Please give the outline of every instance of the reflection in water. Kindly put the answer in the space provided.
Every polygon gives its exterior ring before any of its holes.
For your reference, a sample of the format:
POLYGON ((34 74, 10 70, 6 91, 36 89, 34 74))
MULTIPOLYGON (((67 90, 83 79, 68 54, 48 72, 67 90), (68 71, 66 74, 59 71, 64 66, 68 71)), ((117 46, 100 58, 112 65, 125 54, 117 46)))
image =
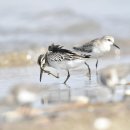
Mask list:
POLYGON ((59 89, 51 90, 49 92, 48 99, 48 103, 59 103, 70 102, 71 100, 71 89, 69 88, 63 89, 57 88, 59 89))
POLYGON ((122 87, 119 86, 117 90, 116 89, 114 93, 112 93, 111 89, 106 87, 107 86, 101 86, 97 84, 96 85, 88 84, 85 86, 84 84, 84 87, 78 87, 74 88, 73 86, 69 86, 69 87, 63 84, 52 84, 46 87, 48 87, 48 94, 45 105, 46 104, 53 104, 69 102, 77 101, 81 98, 80 97, 88 98, 90 103, 105 103, 111 101, 115 101, 115 102, 124 100, 125 92, 124 86, 122 87), (54 87, 52 90, 52 86, 54 87))
POLYGON ((69 86, 69 87, 65 85, 57 84, 58 85, 51 84, 53 85, 47 86, 48 88, 48 96, 46 100, 47 100, 46 103, 49 104, 61 103, 70 102, 77 100, 79 99, 77 98, 84 97, 88 97, 90 102, 96 103, 97 102, 107 102, 111 100, 112 94, 110 90, 108 88, 104 87, 100 87, 96 86, 92 87, 93 86, 88 87, 89 85, 88 83, 86 86, 79 88, 74 88, 73 86, 69 86), (54 86, 53 90, 52 88, 49 89, 49 87, 52 87, 53 86, 54 86))
POLYGON ((63 84, 51 84, 46 86, 48 89, 47 95, 48 95, 46 99, 42 99, 42 102, 44 102, 44 104, 48 104, 61 103, 70 102, 71 100, 71 87, 67 85, 63 84))
POLYGON ((64 85, 64 84, 53 83, 48 85, 44 84, 39 86, 38 84, 26 84, 14 86, 9 93, 10 94, 7 94, 5 98, 1 99, 0 104, 0 105, 8 107, 12 107, 17 106, 24 105, 36 107, 42 107, 50 105, 66 103, 71 102, 78 102, 78 101, 82 102, 82 101, 94 103, 105 103, 111 101, 118 102, 116 101, 121 101, 123 100, 125 95, 124 86, 123 87, 119 87, 113 94, 111 91, 111 89, 104 86, 100 86, 97 84, 96 86, 91 84, 87 84, 81 87, 74 87, 75 84, 71 85, 73 86, 64 85))

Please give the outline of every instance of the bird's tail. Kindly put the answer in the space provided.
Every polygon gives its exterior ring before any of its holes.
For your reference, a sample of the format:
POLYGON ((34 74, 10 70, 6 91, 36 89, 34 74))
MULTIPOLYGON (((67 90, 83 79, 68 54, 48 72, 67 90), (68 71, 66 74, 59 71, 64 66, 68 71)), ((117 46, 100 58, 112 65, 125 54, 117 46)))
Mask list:
POLYGON ((81 48, 79 47, 73 47, 73 49, 77 51, 81 51, 81 48))
POLYGON ((91 55, 81 54, 77 54, 75 53, 76 56, 82 58, 91 58, 91 55))
POLYGON ((86 58, 91 58, 91 55, 85 55, 84 53, 83 57, 86 58))

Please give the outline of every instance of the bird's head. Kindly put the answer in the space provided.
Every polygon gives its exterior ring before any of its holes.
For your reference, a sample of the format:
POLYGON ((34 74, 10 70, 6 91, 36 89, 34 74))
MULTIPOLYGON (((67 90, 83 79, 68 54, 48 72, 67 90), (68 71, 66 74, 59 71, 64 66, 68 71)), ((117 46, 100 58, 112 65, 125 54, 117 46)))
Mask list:
POLYGON ((38 58, 37 62, 40 67, 40 81, 41 83, 42 75, 43 71, 46 65, 45 58, 45 54, 41 54, 38 58))
POLYGON ((104 40, 109 44, 114 46, 119 49, 120 49, 119 46, 116 45, 114 39, 114 37, 110 36, 105 36, 101 38, 104 40))

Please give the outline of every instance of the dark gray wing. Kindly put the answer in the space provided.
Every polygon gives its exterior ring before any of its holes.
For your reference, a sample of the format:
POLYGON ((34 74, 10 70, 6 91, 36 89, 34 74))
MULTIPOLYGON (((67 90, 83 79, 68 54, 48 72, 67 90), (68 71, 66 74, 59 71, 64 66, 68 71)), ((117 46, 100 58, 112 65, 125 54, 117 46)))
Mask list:
POLYGON ((63 54, 64 56, 64 60, 73 60, 85 58, 90 58, 92 56, 90 55, 80 55, 75 53, 71 54, 69 53, 63 54))
POLYGON ((61 53, 57 52, 59 53, 54 53, 50 52, 47 57, 50 59, 48 60, 60 62, 61 61, 65 61, 66 60, 67 61, 74 60, 82 58, 90 58, 90 55, 86 55, 86 56, 79 55, 75 53, 70 54, 72 53, 61 53))
POLYGON ((48 59, 52 61, 56 61, 56 62, 64 60, 64 55, 60 53, 54 53, 50 52, 48 55, 48 59))
POLYGON ((79 59, 79 57, 72 54, 65 54, 64 56, 64 60, 69 60, 67 61, 79 59))
POLYGON ((78 51, 90 53, 92 52, 93 48, 94 45, 97 40, 98 39, 95 39, 91 41, 86 43, 79 47, 73 47, 73 49, 78 51))
POLYGON ((57 52, 59 53, 52 53, 54 54, 50 53, 49 54, 48 56, 49 60, 50 60, 54 62, 54 61, 59 62, 67 60, 74 60, 80 58, 74 55, 75 54, 65 53, 61 53, 57 52))

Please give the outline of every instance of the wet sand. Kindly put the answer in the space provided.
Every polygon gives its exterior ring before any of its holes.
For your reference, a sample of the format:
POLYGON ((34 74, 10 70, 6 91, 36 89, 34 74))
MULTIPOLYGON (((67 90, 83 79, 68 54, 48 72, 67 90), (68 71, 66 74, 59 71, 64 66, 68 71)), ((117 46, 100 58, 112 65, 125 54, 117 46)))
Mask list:
POLYGON ((52 109, 52 108, 47 110, 43 109, 44 114, 37 115, 38 113, 42 110, 34 109, 23 108, 24 114, 28 113, 28 114, 25 116, 29 118, 26 121, 25 118, 22 122, 12 123, 1 123, 0 128, 4 130, 12 129, 15 130, 20 129, 18 130, 26 129, 24 130, 30 129, 35 130, 39 129, 40 130, 44 129, 51 130, 51 129, 56 130, 67 130, 65 129, 73 130, 77 129, 82 130, 89 129, 93 130, 100 129, 115 130, 115 129, 119 130, 126 129, 124 130, 129 130, 130 124, 129 125, 130 120, 129 116, 130 112, 129 99, 125 101, 118 103, 99 104, 93 105, 89 104, 75 103, 60 105, 58 105, 52 109), (31 115, 31 112, 35 113, 36 115, 34 115, 30 116, 29 117, 29 113, 31 115))

